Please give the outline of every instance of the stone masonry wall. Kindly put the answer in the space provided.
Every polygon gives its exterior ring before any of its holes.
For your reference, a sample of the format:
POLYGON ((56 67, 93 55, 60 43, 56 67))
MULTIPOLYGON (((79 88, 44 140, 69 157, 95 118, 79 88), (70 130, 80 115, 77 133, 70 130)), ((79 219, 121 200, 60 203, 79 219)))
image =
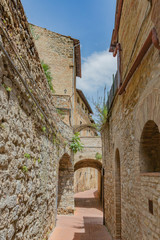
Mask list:
POLYGON ((70 96, 72 96, 73 74, 73 41, 71 38, 48 30, 31 24, 31 28, 33 28, 33 32, 35 37, 35 43, 40 56, 41 61, 43 60, 45 63, 49 65, 51 73, 53 80, 52 79, 54 89, 56 95, 65 95, 64 89, 65 91, 66 89, 66 94, 70 96))
MULTIPOLYGON (((148 121, 152 121, 157 125, 160 131, 160 76, 159 72, 160 66, 160 62, 159 51, 152 45, 134 74, 127 87, 125 93, 121 96, 117 96, 111 110, 104 130, 102 135, 103 143, 103 164, 105 168, 105 218, 106 224, 114 239, 131 240, 143 239, 144 240, 158 240, 160 237, 160 173, 140 173, 140 166, 141 159, 140 154, 140 145, 142 133, 145 125, 148 121), (119 152, 120 166, 117 165, 116 154, 117 150, 119 152)), ((153 4, 151 8, 149 1, 136 1, 130 0, 123 3, 122 16, 119 31, 119 41, 122 47, 122 80, 131 67, 154 24, 151 19, 156 8, 155 4, 159 1, 152 1, 153 4), (134 49, 135 40, 136 44, 134 49)))
POLYGON ((100 181, 99 175, 101 175, 99 171, 97 169, 91 168, 87 167, 89 168, 82 168, 77 170, 74 175, 74 191, 75 193, 84 191, 92 189, 96 189, 96 190, 100 191, 100 185, 99 181, 100 181))
POLYGON ((55 226, 57 202, 58 172, 59 161, 64 153, 70 154, 70 150, 64 141, 68 142, 72 136, 72 130, 65 124, 61 120, 57 114, 49 87, 45 78, 35 46, 29 28, 23 8, 20 1, 13 1, 2 0, 0 4, 1 21, 0 24, 9 35, 9 39, 12 39, 12 46, 15 46, 16 51, 28 70, 32 75, 35 81, 33 85, 21 65, 20 65, 15 53, 6 38, 4 32, 1 31, 0 41, 9 54, 27 84, 30 91, 43 111, 44 111, 49 121, 46 121, 43 114, 39 111, 37 106, 9 64, 7 59, 0 50, 0 148, 0 239, 9 240, 13 239, 17 240, 28 239, 45 239, 53 228, 55 226))
POLYGON ((59 168, 58 187, 58 214, 63 215, 73 214, 74 212, 74 200, 73 196, 74 180, 74 175, 73 164, 71 160, 71 158, 68 154, 64 154, 59 163, 59 168))

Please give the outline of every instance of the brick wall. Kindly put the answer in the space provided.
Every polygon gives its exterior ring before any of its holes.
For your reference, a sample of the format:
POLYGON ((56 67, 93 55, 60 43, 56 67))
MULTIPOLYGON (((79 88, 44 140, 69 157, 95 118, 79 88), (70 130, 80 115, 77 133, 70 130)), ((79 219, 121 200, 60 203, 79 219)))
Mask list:
MULTIPOLYGON (((160 210, 159 199, 160 193, 159 189, 160 183, 160 177, 159 168, 156 164, 158 170, 150 173, 149 172, 141 173, 140 166, 143 161, 144 151, 147 155, 146 149, 148 147, 150 147, 144 127, 152 121, 156 127, 149 128, 149 131, 152 136, 151 152, 147 156, 155 162, 159 161, 159 147, 156 142, 159 138, 160 122, 159 106, 160 100, 160 87, 159 76, 160 62, 159 51, 152 45, 147 52, 127 86, 126 91, 120 96, 116 96, 105 127, 102 134, 103 142, 103 162, 105 169, 105 218, 106 224, 114 239, 130 240, 145 239, 159 239, 160 235, 160 221, 159 214, 160 210), (120 172, 116 162, 117 154, 116 155, 117 148, 119 152, 120 165, 120 172), (142 138, 147 142, 146 147, 142 149, 142 138), (154 156, 158 156, 156 160, 154 156)), ((152 6, 150 6, 150 1, 124 1, 123 5, 122 14, 118 36, 118 40, 122 48, 121 57, 122 55, 122 81, 124 81, 126 75, 131 68, 150 31, 155 24, 159 36, 159 16, 157 12, 159 1, 152 1, 152 6), (154 21, 150 18, 154 16, 154 21)))

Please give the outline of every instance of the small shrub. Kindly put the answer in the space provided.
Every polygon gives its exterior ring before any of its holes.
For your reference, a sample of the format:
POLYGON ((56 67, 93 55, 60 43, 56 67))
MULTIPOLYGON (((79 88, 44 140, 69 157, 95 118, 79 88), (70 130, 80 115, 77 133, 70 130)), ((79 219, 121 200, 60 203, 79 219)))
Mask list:
POLYGON ((48 82, 49 87, 53 94, 54 92, 55 94, 54 88, 53 90, 52 79, 53 79, 51 75, 51 74, 50 70, 49 72, 50 68, 46 63, 43 62, 45 61, 42 61, 41 64, 45 74, 46 78, 48 82))
POLYGON ((46 127, 44 125, 42 128, 43 133, 44 132, 46 132, 46 127))
POLYGON ((43 162, 42 161, 39 157, 38 162, 39 163, 43 162))
POLYGON ((22 169, 22 171, 26 173, 27 171, 28 173, 28 169, 27 166, 23 166, 22 169))
POLYGON ((25 157, 29 159, 30 159, 30 154, 26 153, 25 152, 24 157, 25 157))
POLYGON ((6 91, 11 92, 12 90, 10 87, 6 87, 6 91))
POLYGON ((35 33, 35 30, 33 26, 31 25, 29 25, 30 29, 32 35, 35 40, 38 40, 40 36, 39 35, 35 33))
POLYGON ((95 156, 96 160, 98 160, 102 159, 102 154, 101 154, 97 152, 95 156))
POLYGON ((77 151, 82 151, 84 147, 83 144, 82 144, 79 136, 80 134, 78 131, 77 134, 76 132, 72 138, 71 144, 70 145, 70 149, 75 153, 79 152, 77 151))

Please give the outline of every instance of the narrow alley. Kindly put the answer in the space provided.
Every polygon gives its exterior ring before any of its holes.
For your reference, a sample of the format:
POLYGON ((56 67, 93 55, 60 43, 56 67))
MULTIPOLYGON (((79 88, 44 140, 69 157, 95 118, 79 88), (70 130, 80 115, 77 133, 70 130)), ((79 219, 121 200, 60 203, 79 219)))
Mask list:
POLYGON ((100 202, 97 195, 97 191, 94 189, 83 192, 80 192, 75 194, 75 208, 76 210, 74 216, 58 216, 57 223, 56 227, 49 240, 104 240, 111 240, 111 238, 105 226, 103 226, 103 215, 100 202))
POLYGON ((160 13, 160 0, 131 0, 73 1, 57 0, 53 1, 31 0, 0 0, 0 240, 160 240, 160 13))

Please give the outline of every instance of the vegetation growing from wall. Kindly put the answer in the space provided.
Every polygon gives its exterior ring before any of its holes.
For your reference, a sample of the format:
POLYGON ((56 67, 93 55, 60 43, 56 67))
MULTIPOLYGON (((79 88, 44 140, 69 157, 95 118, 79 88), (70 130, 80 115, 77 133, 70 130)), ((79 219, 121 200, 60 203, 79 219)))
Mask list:
POLYGON ((84 147, 83 144, 82 145, 79 135, 80 137, 80 133, 78 131, 77 134, 76 132, 72 138, 72 140, 70 146, 71 150, 75 153, 79 152, 77 151, 82 151, 84 147))
POLYGON ((95 115, 96 116, 95 119, 96 124, 94 124, 94 128, 95 126, 96 128, 100 133, 102 129, 106 122, 107 118, 108 111, 106 103, 106 97, 105 99, 106 93, 106 86, 104 89, 104 96, 102 97, 97 97, 97 101, 93 100, 93 102, 95 109, 96 112, 95 115))
POLYGON ((97 152, 95 156, 96 160, 101 160, 102 158, 102 154, 97 152))
POLYGON ((35 30, 33 26, 31 25, 29 25, 30 29, 32 35, 35 40, 38 40, 40 36, 39 35, 35 33, 35 30))
POLYGON ((63 115, 65 115, 64 111, 58 108, 57 107, 56 111, 60 116, 62 120, 63 120, 65 116, 63 115))
POLYGON ((43 60, 41 63, 43 69, 48 82, 49 87, 53 94, 54 92, 55 94, 55 90, 53 88, 52 82, 52 78, 49 65, 47 65, 46 62, 45 64, 43 60))

